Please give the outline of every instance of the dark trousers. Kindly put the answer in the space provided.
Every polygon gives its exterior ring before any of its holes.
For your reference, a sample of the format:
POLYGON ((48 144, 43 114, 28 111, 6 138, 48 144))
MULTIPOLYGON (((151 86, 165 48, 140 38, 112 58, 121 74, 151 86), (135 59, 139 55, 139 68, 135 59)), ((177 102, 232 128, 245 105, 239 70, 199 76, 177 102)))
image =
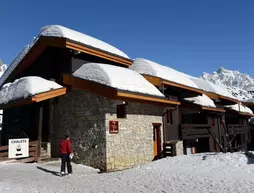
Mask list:
POLYGON ((71 158, 70 160, 69 154, 62 154, 61 157, 61 172, 65 172, 66 168, 66 163, 67 165, 67 169, 68 173, 72 173, 71 158))

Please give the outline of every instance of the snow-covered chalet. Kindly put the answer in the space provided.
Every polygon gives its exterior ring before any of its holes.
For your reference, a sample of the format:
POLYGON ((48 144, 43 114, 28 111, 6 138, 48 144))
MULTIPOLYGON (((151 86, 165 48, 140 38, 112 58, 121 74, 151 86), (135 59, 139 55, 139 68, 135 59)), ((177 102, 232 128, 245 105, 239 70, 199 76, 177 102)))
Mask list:
POLYGON ((149 162, 160 157, 203 152, 234 151, 247 148, 248 136, 249 132, 247 119, 253 115, 251 110, 243 105, 223 88, 217 86, 146 59, 139 58, 132 60, 123 52, 109 44, 79 32, 57 25, 50 25, 42 28, 39 34, 30 44, 26 46, 13 61, 0 79, 0 109, 4 109, 2 129, 0 133, 0 160, 7 159, 8 140, 16 138, 30 138, 30 156, 24 162, 47 160, 47 158, 59 156, 59 142, 67 132, 70 136, 71 142, 74 153, 74 161, 97 168, 103 171, 112 171, 124 169, 149 162))

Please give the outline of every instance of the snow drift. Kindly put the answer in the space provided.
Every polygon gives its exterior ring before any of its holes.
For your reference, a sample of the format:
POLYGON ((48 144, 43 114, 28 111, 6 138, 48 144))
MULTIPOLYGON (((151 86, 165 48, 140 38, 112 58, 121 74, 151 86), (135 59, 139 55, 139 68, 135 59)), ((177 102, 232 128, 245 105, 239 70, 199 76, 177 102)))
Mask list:
POLYGON ((233 105, 226 105, 225 107, 238 112, 248 113, 253 114, 252 110, 249 108, 241 104, 237 105, 239 104, 235 104, 233 105))
POLYGON ((114 66, 106 64, 92 63, 88 63, 83 65, 77 70, 73 73, 73 76, 83 79, 96 82, 105 85, 122 90, 139 93, 157 96, 161 97, 165 96, 154 86, 138 73, 130 69, 121 67, 114 66))
POLYGON ((201 106, 210 107, 216 108, 216 106, 213 101, 213 100, 209 98, 209 97, 204 94, 201 96, 194 97, 184 98, 184 100, 185 100, 201 106))
POLYGON ((58 25, 51 25, 41 28, 40 36, 46 36, 59 37, 63 37, 86 45, 91 46, 95 48, 100 49, 107 52, 126 58, 129 58, 125 53, 114 47, 109 44, 97 39, 87 35, 68 28, 58 25))
POLYGON ((237 99, 227 91, 227 89, 222 86, 220 86, 207 82, 203 80, 186 74, 178 71, 166 66, 164 66, 149 60, 140 58, 136 58, 138 59, 135 59, 133 64, 130 68, 138 72, 139 73, 144 75, 148 75, 161 78, 165 80, 166 80, 180 84, 194 88, 198 88, 201 90, 205 90, 203 91, 214 93, 219 95, 228 97, 233 99, 237 99))
POLYGON ((6 104, 11 101, 19 99, 23 99, 33 95, 37 94, 56 89, 62 88, 62 86, 52 81, 48 81, 40 77, 31 76, 33 77, 24 77, 16 80, 12 83, 8 83, 2 86, 2 87, 0 91, 0 104, 6 104))
POLYGON ((195 88, 198 88, 196 84, 185 75, 185 74, 175 70, 169 67, 161 65, 152 61, 146 59, 139 58, 135 59, 133 64, 129 68, 139 73, 144 75, 148 75, 161 78, 165 80, 166 80, 180 84, 195 88))

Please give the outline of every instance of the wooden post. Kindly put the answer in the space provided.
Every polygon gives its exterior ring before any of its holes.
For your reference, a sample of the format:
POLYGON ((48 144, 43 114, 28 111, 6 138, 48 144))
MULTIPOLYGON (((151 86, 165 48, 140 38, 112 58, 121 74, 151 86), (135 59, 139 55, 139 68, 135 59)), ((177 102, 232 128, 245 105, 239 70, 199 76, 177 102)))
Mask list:
POLYGON ((39 107, 39 108, 37 112, 38 112, 37 121, 38 139, 37 150, 37 162, 40 162, 41 160, 41 149, 42 135, 42 131, 43 115, 43 107, 41 103, 39 107))
MULTIPOLYGON (((217 123, 218 137, 219 141, 218 139, 219 144, 221 144, 221 145, 223 148, 225 150, 225 148, 226 147, 222 146, 223 143, 224 145, 224 142, 222 143, 221 135, 222 137, 221 132, 221 123, 220 118, 222 120, 223 119, 222 115, 220 115, 216 114, 217 123)), ((220 149, 221 149, 220 145, 219 145, 218 145, 220 149)), ((225 153, 227 152, 224 151, 224 152, 225 153)))

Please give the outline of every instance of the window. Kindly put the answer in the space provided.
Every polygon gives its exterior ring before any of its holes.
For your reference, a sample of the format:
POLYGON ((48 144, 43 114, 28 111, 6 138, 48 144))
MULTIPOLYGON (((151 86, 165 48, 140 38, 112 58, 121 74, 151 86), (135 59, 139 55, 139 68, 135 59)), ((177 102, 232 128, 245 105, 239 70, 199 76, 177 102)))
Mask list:
POLYGON ((212 117, 212 127, 215 127, 215 117, 212 117))
POLYGON ((117 118, 126 118, 126 105, 125 104, 121 104, 116 106, 117 110, 117 118))
POLYGON ((169 124, 173 124, 173 110, 167 110, 166 114, 167 118, 167 123, 169 124))

